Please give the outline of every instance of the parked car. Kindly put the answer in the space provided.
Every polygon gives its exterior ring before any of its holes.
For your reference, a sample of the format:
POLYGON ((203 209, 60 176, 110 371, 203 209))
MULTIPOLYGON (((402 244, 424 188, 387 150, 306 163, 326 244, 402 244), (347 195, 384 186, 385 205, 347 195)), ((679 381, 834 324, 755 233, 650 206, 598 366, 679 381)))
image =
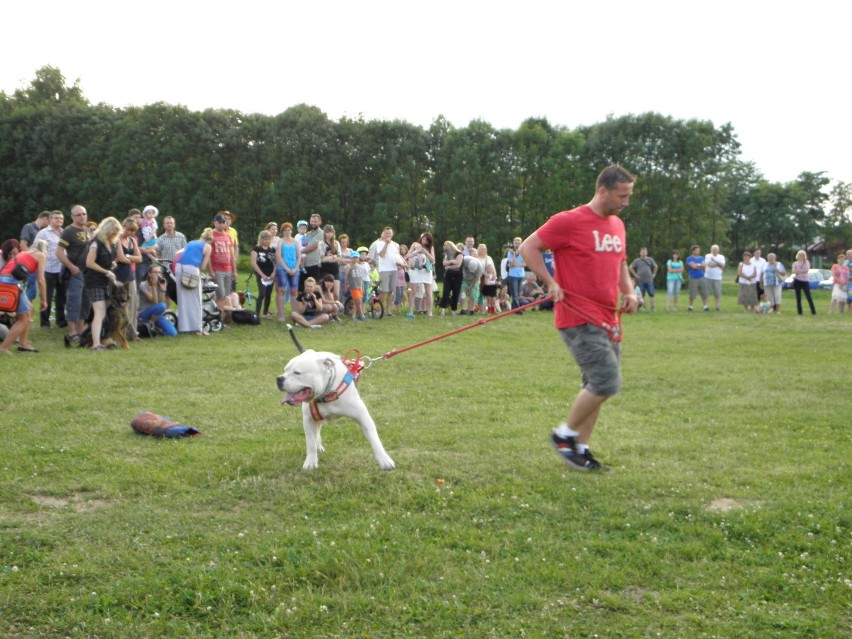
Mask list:
MULTIPOLYGON (((827 279, 831 281, 832 276, 831 271, 824 269, 809 269, 808 273, 809 285, 810 289, 813 290, 821 288, 823 282, 827 279)), ((785 280, 782 286, 783 289, 792 289, 794 276, 790 275, 785 280)))

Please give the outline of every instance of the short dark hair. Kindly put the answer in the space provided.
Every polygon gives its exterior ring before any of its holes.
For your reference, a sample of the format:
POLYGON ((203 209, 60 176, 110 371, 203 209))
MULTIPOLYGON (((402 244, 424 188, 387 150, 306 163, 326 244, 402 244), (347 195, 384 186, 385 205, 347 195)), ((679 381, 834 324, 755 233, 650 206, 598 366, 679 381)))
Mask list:
POLYGON ((42 210, 37 217, 37 219, 46 219, 50 217, 51 213, 51 212, 47 210, 42 210))
POLYGON ((597 177, 596 186, 597 189, 603 187, 609 190, 613 189, 618 183, 634 183, 637 177, 619 165, 610 165, 603 170, 597 177))

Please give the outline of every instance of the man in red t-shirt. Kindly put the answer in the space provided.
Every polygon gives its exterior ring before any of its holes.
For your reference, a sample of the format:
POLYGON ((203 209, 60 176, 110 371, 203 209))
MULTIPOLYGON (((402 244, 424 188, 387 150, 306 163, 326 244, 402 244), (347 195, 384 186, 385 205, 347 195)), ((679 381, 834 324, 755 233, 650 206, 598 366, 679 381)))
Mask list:
POLYGON ((622 312, 634 313, 638 306, 626 260, 626 235, 623 222, 618 215, 629 203, 636 177, 615 164, 603 170, 597 179, 595 195, 587 205, 556 214, 524 241, 519 250, 527 265, 543 281, 554 301, 556 327, 580 367, 583 385, 572 406, 567 421, 554 428, 552 442, 569 467, 579 470, 600 470, 604 468, 589 451, 589 441, 604 402, 619 392, 621 387, 620 354, 620 329, 617 315, 618 293, 622 294, 622 312), (554 256, 554 276, 547 271, 542 255, 550 248, 554 256))
POLYGON ((216 302, 223 314, 224 320, 229 320, 230 316, 226 307, 229 307, 228 297, 231 293, 232 283, 236 278, 236 258, 233 240, 227 230, 228 217, 221 211, 213 218, 214 227, 210 265, 210 273, 218 287, 216 294, 216 302))

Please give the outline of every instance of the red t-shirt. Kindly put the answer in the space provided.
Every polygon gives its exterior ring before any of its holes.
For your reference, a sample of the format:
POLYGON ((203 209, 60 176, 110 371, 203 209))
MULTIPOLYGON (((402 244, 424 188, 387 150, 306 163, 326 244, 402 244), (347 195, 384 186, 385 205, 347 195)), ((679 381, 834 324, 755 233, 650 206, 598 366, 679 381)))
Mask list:
POLYGON ((6 263, 0 272, 3 275, 10 275, 18 263, 25 265, 29 270, 31 274, 35 274, 38 268, 38 261, 28 252, 19 252, 17 255, 6 263))
POLYGON ((558 329, 588 324, 616 326, 615 308, 618 302, 619 285, 622 263, 626 261, 626 235, 623 221, 615 214, 602 219, 586 204, 575 209, 555 214, 537 230, 538 237, 554 252, 554 278, 564 292, 569 304, 555 304, 555 324, 558 329))
POLYGON ((213 236, 211 259, 211 266, 214 271, 222 271, 229 272, 233 271, 232 260, 232 250, 233 242, 229 234, 225 232, 214 231, 213 236))

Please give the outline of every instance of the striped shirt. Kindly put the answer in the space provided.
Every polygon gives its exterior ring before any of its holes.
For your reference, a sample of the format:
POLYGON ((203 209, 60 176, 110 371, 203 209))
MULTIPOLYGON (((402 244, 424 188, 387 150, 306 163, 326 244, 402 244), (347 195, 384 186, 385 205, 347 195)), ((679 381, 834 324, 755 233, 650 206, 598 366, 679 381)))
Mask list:
POLYGON ((182 248, 186 247, 187 243, 185 235, 179 232, 175 232, 174 236, 169 236, 165 233, 160 236, 157 240, 158 255, 161 260, 174 261, 175 255, 182 248))

